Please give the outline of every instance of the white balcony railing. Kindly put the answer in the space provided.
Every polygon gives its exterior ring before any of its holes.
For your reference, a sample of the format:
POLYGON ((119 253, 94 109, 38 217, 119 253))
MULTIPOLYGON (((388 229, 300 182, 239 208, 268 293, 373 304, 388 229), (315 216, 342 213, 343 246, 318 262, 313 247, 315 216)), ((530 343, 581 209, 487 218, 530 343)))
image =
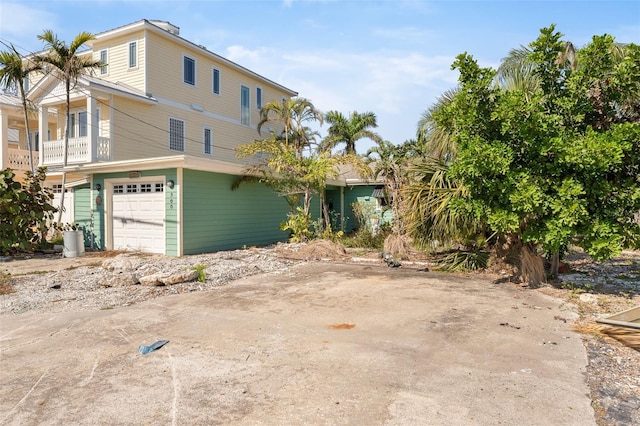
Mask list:
MULTIPOLYGON (((112 156, 112 145, 110 138, 100 137, 97 138, 96 145, 92 151, 90 145, 91 141, 89 137, 82 137, 80 138, 70 138, 68 148, 68 164, 74 164, 89 163, 99 161, 110 161, 112 156), (93 150, 93 159, 91 154, 93 150)), ((64 156, 64 140, 56 140, 54 141, 46 141, 42 143, 43 152, 42 157, 43 165, 62 165, 64 156)))
MULTIPOLYGON (((14 170, 18 170, 25 171, 30 170, 30 161, 29 159, 30 155, 29 150, 14 148, 8 148, 8 163, 6 167, 14 170)), ((35 168, 38 164, 38 152, 34 150, 33 155, 33 162, 35 168)))

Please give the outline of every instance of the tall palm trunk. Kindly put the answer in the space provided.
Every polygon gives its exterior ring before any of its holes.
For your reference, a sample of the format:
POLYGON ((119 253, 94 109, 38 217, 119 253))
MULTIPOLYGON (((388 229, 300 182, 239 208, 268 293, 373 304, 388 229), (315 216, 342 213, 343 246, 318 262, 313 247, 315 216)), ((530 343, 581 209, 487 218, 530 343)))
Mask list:
POLYGON ((66 189, 66 179, 67 177, 66 168, 68 161, 69 130, 70 114, 70 82, 67 78, 66 83, 66 120, 64 136, 63 157, 61 193, 57 222, 59 226, 61 223, 64 206, 64 202, 66 189))
POLYGON ((20 90, 22 94, 22 102, 25 124, 26 133, 26 137, 29 154, 29 161, 31 173, 34 174, 35 170, 33 160, 33 151, 29 121, 27 103, 23 85, 21 82, 20 86, 20 90))

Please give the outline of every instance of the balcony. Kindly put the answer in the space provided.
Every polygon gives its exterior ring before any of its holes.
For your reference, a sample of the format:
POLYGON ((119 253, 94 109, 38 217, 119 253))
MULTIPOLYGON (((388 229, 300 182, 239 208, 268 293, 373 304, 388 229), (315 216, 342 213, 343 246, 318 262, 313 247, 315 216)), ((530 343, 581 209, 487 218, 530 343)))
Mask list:
MULTIPOLYGON (((29 150, 16 148, 8 148, 7 163, 6 167, 14 170, 21 171, 25 171, 30 170, 30 155, 29 150)), ((33 155, 33 161, 34 167, 38 167, 38 152, 34 150, 33 155)))
MULTIPOLYGON (((97 137, 95 145, 93 147, 89 136, 77 138, 70 138, 68 148, 68 159, 67 164, 79 164, 96 162, 101 161, 110 161, 112 158, 112 144, 110 138, 102 137, 97 137)), ((58 166, 63 164, 64 156, 64 140, 55 140, 42 142, 41 164, 47 166, 58 166)))

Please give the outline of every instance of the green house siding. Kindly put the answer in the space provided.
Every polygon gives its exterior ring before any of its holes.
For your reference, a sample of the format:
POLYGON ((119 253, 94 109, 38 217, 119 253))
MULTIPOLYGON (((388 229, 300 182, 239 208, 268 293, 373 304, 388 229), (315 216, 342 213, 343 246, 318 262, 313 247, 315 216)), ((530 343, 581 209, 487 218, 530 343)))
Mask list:
POLYGON ((92 227, 91 202, 91 190, 88 184, 87 186, 77 187, 74 190, 74 222, 82 228, 84 236, 84 243, 86 247, 91 247, 92 241, 95 240, 95 230, 93 225, 92 227))
POLYGON ((345 231, 348 232, 352 231, 359 226, 352 208, 352 203, 357 202, 365 206, 365 210, 369 213, 369 216, 377 216, 381 219, 379 224, 386 223, 390 223, 393 219, 393 215, 390 209, 376 209, 377 203, 376 198, 372 196, 372 194, 376 186, 368 185, 364 185, 362 186, 349 186, 344 189, 345 212, 346 220, 345 231))
POLYGON ((231 191, 231 185, 237 177, 230 175, 190 170, 184 170, 182 185, 183 197, 183 234, 184 254, 190 254, 238 248, 247 245, 259 245, 286 240, 288 234, 279 230, 279 225, 286 217, 288 206, 285 200, 263 184, 243 184, 235 191, 231 191))

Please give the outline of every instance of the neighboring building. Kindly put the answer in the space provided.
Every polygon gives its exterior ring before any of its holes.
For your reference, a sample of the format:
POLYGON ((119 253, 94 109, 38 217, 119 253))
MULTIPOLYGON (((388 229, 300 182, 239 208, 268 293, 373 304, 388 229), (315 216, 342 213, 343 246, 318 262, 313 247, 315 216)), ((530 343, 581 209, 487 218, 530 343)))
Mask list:
MULTIPOLYGON (((101 249, 129 249, 174 255, 181 255, 270 243, 286 239, 287 234, 278 229, 288 210, 287 203, 264 185, 247 185, 231 192, 231 184, 247 166, 235 157, 235 146, 256 140, 260 108, 265 102, 290 98, 297 93, 181 37, 178 28, 167 22, 143 20, 98 34, 84 54, 108 64, 81 78, 71 94, 71 112, 67 175, 69 191, 66 195, 65 222, 76 222, 84 228, 85 245, 101 249)), ((65 85, 50 72, 30 78, 28 98, 39 106, 39 113, 30 123, 38 165, 48 166, 48 184, 59 190, 63 157, 65 110, 65 85)), ((2 168, 28 170, 28 152, 20 103, 13 96, 1 95, 0 100, 0 117, 2 124, 0 139, 2 168)))
POLYGON ((339 178, 327 187, 325 194, 329 208, 334 230, 339 229, 349 232, 356 230, 361 226, 357 218, 357 214, 354 210, 354 204, 358 204, 360 212, 369 229, 374 231, 374 227, 392 223, 393 215, 390 205, 390 201, 384 191, 384 182, 383 178, 373 179, 364 179, 360 177, 355 169, 350 166, 346 165, 339 168, 339 178))

